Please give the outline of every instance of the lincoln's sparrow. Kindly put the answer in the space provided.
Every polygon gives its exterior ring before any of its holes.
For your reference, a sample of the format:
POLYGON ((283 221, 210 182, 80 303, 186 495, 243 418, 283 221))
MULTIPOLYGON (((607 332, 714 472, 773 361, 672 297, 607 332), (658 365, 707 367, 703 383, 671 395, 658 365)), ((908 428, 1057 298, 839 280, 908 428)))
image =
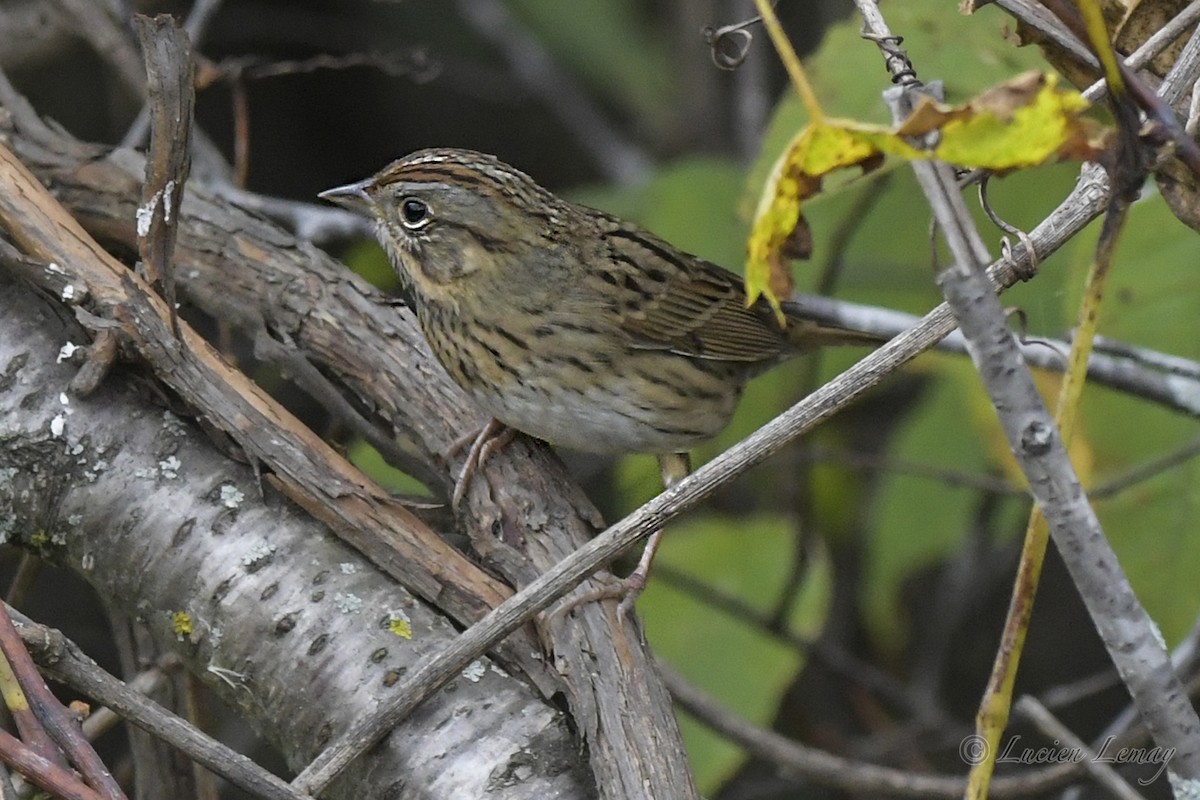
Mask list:
MULTIPOLYGON (((658 453, 668 483, 686 470, 686 461, 674 456, 715 435, 726 425, 748 378, 791 355, 827 344, 871 344, 875 338, 801 319, 785 303, 786 325, 780 325, 764 301, 748 306, 740 277, 680 250, 640 228, 608 214, 560 199, 520 172, 489 155, 454 149, 429 149, 399 159, 368 180, 322 192, 323 197, 370 213, 432 350, 452 378, 496 421, 549 442, 593 453, 658 453)), ((642 585, 655 547, 653 539, 633 579, 635 591, 642 585)), ((454 496, 457 503, 474 462, 470 457, 454 496)))
POLYGON ((680 250, 638 227, 600 211, 562 200, 494 157, 466 150, 428 149, 397 160, 368 180, 323 192, 321 196, 373 214, 378 238, 388 253, 435 356, 482 410, 510 427, 565 447, 597 453, 671 453, 684 451, 718 433, 729 421, 746 379, 787 357, 825 344, 875 344, 873 337, 800 319, 784 306, 788 324, 781 328, 764 301, 748 306, 740 277, 680 250))

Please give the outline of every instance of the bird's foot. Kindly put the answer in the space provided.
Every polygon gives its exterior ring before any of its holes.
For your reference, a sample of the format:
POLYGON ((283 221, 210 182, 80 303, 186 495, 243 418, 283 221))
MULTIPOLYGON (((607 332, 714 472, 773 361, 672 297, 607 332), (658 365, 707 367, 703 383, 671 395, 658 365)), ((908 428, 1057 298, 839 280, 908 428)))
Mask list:
POLYGON ((663 531, 659 530, 651 534, 636 568, 627 576, 609 583, 605 586, 565 600, 551 612, 551 618, 565 615, 582 605, 603 600, 619 599, 618 612, 618 619, 622 621, 631 614, 637 599, 644 590, 648 582, 650 567, 659 546, 663 531))
POLYGON ((466 458, 457 476, 451 501, 453 511, 458 509, 469 487, 474 474, 481 468, 492 454, 510 442, 516 436, 516 431, 505 426, 493 418, 476 434, 464 436, 453 442, 445 455, 447 462, 457 453, 469 445, 466 458))

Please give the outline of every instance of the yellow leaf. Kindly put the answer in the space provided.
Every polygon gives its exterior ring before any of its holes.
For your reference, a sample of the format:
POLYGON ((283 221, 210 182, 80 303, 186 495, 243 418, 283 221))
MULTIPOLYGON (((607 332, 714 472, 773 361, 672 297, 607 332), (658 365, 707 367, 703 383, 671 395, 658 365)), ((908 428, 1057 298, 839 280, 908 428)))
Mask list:
POLYGON ((941 139, 933 154, 941 160, 966 167, 1004 171, 1040 165, 1055 157, 1086 158, 1094 155, 1096 149, 1092 142, 1096 127, 1079 115, 1089 107, 1087 102, 1077 91, 1058 88, 1056 76, 1033 72, 1026 74, 990 90, 960 109, 941 129, 941 139))
POLYGON ((982 168, 999 172, 1039 165, 1054 158, 1094 159, 1099 149, 1099 127, 1081 116, 1089 105, 1076 91, 1059 88, 1056 75, 1030 72, 990 89, 962 106, 946 106, 929 99, 921 101, 911 115, 896 129, 850 121, 822 118, 812 121, 796 135, 776 164, 762 195, 749 241, 745 282, 749 304, 764 295, 783 325, 780 303, 795 287, 789 260, 808 258, 812 250, 811 233, 801 211, 802 203, 820 191, 823 178, 835 170, 858 166, 865 172, 877 167, 886 153, 909 159, 938 159, 967 168, 982 168), (933 150, 920 149, 911 143, 914 138, 937 132, 933 150))
POLYGON ((798 134, 778 161, 761 199, 748 245, 749 252, 745 278, 749 304, 755 302, 760 295, 765 295, 783 325, 780 299, 791 294, 794 283, 788 261, 795 258, 806 259, 811 255, 812 245, 808 226, 801 213, 801 201, 816 194, 820 189, 823 175, 836 169, 859 165, 867 172, 879 164, 883 155, 867 138, 857 133, 841 121, 823 121, 809 124, 798 134))
POLYGON ((388 623, 388 628, 391 633, 399 637, 406 639, 413 639, 413 634, 411 624, 407 616, 401 613, 391 612, 388 623))

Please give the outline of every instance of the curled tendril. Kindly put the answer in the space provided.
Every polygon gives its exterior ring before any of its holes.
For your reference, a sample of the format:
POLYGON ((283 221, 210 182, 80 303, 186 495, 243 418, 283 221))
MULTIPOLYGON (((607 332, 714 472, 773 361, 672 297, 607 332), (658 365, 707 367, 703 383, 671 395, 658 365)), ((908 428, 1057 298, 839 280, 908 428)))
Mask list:
MULTIPOLYGON (((718 27, 709 25, 704 27, 701 32, 704 41, 709 45, 713 63, 722 70, 735 70, 744 62, 748 54, 753 37, 748 28, 760 22, 762 18, 757 15, 748 20, 718 27)), ((778 0, 772 0, 771 4, 772 8, 778 0)))
POLYGON ((861 36, 865 39, 875 42, 884 56, 885 66, 889 73, 893 84, 908 87, 919 84, 914 67, 905 50, 902 49, 903 37, 894 35, 879 35, 864 31, 861 36))
POLYGON ((705 26, 702 30, 702 35, 709 46, 714 65, 723 70, 731 71, 737 69, 745 60, 753 37, 746 29, 727 26, 715 30, 712 26, 705 26))
POLYGON ((1016 339, 1023 346, 1041 346, 1051 350, 1063 360, 1064 368, 1069 362, 1069 351, 1060 343, 1040 337, 1030 335, 1028 329, 1028 319, 1025 310, 1020 307, 1012 307, 1004 309, 1005 317, 1017 319, 1016 339))
POLYGON ((1025 249, 1028 265, 1022 265, 1013 252, 1012 244, 1006 236, 1001 238, 1001 254, 1013 266, 1021 280, 1028 280, 1036 275, 1040 265, 1040 259, 1028 234, 1005 221, 996 214, 989 201, 987 191, 990 175, 985 173, 979 179, 979 196, 981 207, 992 223, 1007 234, 1015 236, 1025 249))

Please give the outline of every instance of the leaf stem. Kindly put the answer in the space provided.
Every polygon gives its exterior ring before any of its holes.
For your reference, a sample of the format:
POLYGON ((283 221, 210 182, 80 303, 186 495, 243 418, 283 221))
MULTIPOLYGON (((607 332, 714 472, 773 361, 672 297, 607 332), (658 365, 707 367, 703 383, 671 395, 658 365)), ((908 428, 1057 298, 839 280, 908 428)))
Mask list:
POLYGON ((808 80, 801 62, 776 16, 769 0, 755 0, 758 11, 774 45, 787 72, 813 122, 821 122, 826 117, 808 80))

